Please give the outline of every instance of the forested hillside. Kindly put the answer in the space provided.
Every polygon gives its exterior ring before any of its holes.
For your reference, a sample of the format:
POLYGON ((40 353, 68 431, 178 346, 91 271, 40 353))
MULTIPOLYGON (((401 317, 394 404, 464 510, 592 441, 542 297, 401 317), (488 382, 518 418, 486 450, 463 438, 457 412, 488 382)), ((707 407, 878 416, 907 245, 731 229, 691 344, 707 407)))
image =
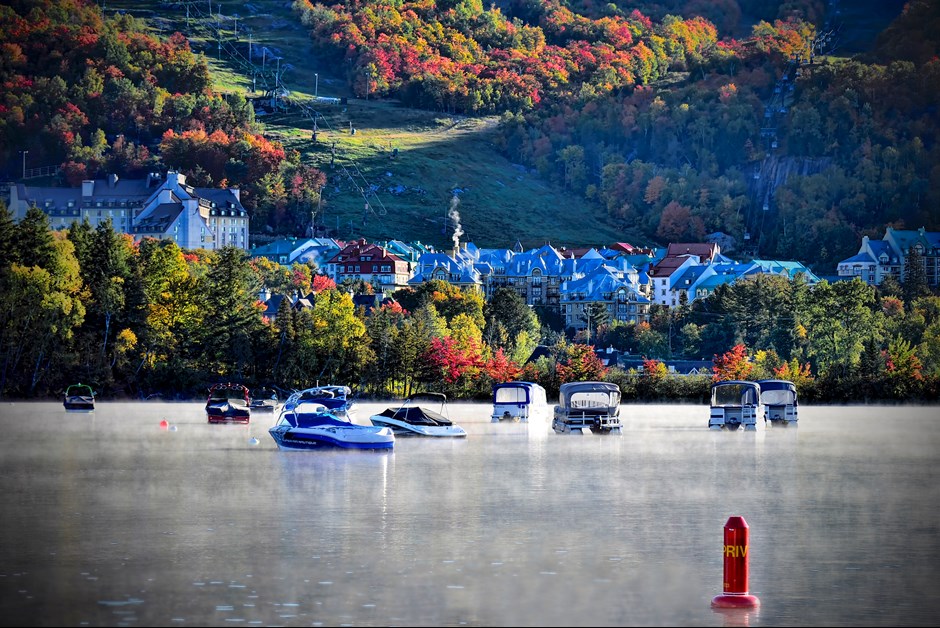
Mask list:
POLYGON ((486 9, 478 2, 386 2, 371 0, 329 5, 300 0, 295 3, 319 50, 342 65, 357 95, 392 96, 414 106, 470 113, 502 113, 501 149, 576 195, 601 204, 624 229, 635 228, 659 242, 698 240, 717 230, 734 236, 740 253, 803 260, 826 272, 856 249, 861 235, 880 235, 886 226, 940 228, 939 132, 940 64, 936 57, 938 3, 911 1, 869 54, 857 59, 836 56, 843 27, 837 2, 724 2, 720 29, 692 11, 705 3, 609 4, 511 1, 486 9), (720 35, 745 32, 739 39, 720 35))
MULTIPOLYGON (((242 88, 219 93, 211 83, 206 54, 194 54, 187 37, 159 27, 207 20, 195 12, 189 21, 183 4, 117 3, 151 15, 150 22, 79 0, 19 0, 0 6, 0 157, 9 180, 18 176, 20 164, 62 166, 61 184, 111 172, 133 176, 152 169, 179 168, 196 184, 241 186, 255 233, 302 234, 320 205, 348 225, 339 236, 450 239, 446 215, 451 193, 460 192, 467 234, 483 246, 509 245, 513 240, 576 242, 576 224, 592 245, 623 237, 646 245, 700 239, 718 231, 735 238, 734 255, 798 259, 824 274, 857 249, 861 235, 880 236, 886 226, 940 229, 940 89, 938 3, 912 0, 889 26, 882 23, 892 3, 752 0, 624 2, 506 0, 486 6, 477 0, 415 1, 359 0, 334 4, 297 0, 291 13, 282 3, 260 2, 243 10, 272 10, 271 29, 307 29, 324 80, 343 80, 354 95, 345 136, 321 117, 320 142, 313 141, 311 120, 286 114, 266 119, 281 134, 275 140, 257 120, 242 88), (400 194, 376 222, 379 192, 400 194), (365 183, 356 183, 333 162, 360 167, 365 183), (482 115, 499 116, 499 128, 464 123, 482 115), (407 114, 405 106, 448 116, 439 120, 407 114), (382 127, 352 135, 354 106, 358 122, 382 127), (844 52, 839 42, 869 42, 865 51, 844 52), (404 148, 400 161, 391 162, 393 144, 404 148), (298 135, 285 130, 289 124, 306 124, 298 135), (880 28, 878 38, 859 35, 880 28)), ((314 78, 301 66, 292 71, 307 88, 314 78)))

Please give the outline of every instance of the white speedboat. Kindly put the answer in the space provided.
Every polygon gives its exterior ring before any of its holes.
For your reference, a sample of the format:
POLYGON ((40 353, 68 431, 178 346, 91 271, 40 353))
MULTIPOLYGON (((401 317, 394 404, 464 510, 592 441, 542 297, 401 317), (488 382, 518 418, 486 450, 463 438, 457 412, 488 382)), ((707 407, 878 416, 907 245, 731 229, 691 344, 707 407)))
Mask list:
POLYGON ((442 393, 421 393, 410 396, 397 408, 388 408, 382 412, 371 416, 370 420, 373 426, 377 426, 390 428, 398 436, 455 437, 465 437, 468 433, 461 427, 453 423, 447 415, 446 402, 446 396, 442 393), (438 412, 415 404, 422 399, 432 400, 441 403, 438 412))
POLYGON ((341 448, 340 449, 386 450, 393 449, 395 438, 394 434, 390 428, 361 425, 336 417, 324 405, 299 398, 300 393, 296 393, 285 401, 277 421, 268 431, 280 450, 303 451, 341 448))

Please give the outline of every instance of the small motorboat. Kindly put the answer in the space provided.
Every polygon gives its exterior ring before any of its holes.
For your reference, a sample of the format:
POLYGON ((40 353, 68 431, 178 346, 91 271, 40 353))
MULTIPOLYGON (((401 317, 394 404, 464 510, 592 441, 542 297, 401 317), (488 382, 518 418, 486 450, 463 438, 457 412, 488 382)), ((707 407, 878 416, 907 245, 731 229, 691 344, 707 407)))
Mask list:
POLYGON ((757 416, 759 413, 761 392, 760 385, 753 381, 731 380, 712 383, 711 388, 710 417, 708 427, 713 430, 737 431, 742 425, 745 431, 756 431, 757 416))
POLYGON ((209 391, 209 395, 205 406, 207 417, 209 423, 249 423, 250 417, 250 397, 248 388, 244 385, 231 383, 220 383, 212 386, 209 391))
POLYGON ((338 418, 352 420, 354 412, 353 395, 350 387, 343 385, 318 385, 298 392, 303 400, 322 404, 333 414, 338 418))
POLYGON ((336 449, 388 450, 394 446, 395 437, 391 428, 359 425, 335 416, 322 404, 301 398, 300 393, 295 393, 285 401, 277 421, 268 431, 280 450, 301 451, 336 449))
POLYGON ((382 412, 370 417, 371 425, 390 428, 398 436, 455 437, 465 437, 468 433, 461 427, 453 423, 447 415, 446 400, 446 394, 433 392, 415 394, 405 399, 399 408, 388 408, 382 412), (440 403, 439 411, 435 411, 416 405, 419 400, 431 400, 440 403))
POLYGON ((69 411, 93 411, 95 408, 95 392, 89 385, 78 383, 79 384, 70 385, 66 390, 64 394, 64 408, 69 411))
POLYGON ((494 384, 492 390, 493 408, 491 418, 492 423, 509 422, 527 422, 531 419, 540 419, 546 416, 549 409, 545 389, 540 385, 536 383, 520 381, 513 381, 502 383, 494 384))
POLYGON ((252 390, 250 394, 250 402, 249 407, 251 411, 266 412, 274 412, 277 408, 279 404, 279 400, 277 392, 271 388, 263 387, 252 390))
POLYGON ((554 407, 552 427, 557 434, 583 434, 585 429, 590 429, 591 433, 601 435, 622 434, 622 425, 620 417, 621 392, 619 386, 613 383, 596 381, 581 381, 562 384, 560 388, 558 404, 554 407))
POLYGON ((770 379, 756 381, 760 388, 760 402, 763 412, 764 422, 772 427, 796 427, 798 422, 798 402, 796 386, 793 382, 786 380, 770 379))

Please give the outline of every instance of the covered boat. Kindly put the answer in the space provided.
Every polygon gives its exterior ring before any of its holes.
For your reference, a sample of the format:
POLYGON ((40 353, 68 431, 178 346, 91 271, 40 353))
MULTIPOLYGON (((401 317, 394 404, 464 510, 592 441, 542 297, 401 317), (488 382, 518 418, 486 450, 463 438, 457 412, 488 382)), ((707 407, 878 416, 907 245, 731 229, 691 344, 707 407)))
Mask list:
POLYGON ((343 385, 320 385, 298 391, 304 401, 319 403, 323 405, 338 418, 352 419, 354 414, 353 401, 353 394, 350 387, 343 385))
POLYGON ((205 406, 207 417, 209 423, 248 423, 250 419, 250 397, 248 388, 244 385, 231 383, 220 383, 212 386, 209 391, 209 395, 205 406))
POLYGON ((756 424, 760 401, 761 390, 760 385, 753 381, 730 380, 712 383, 711 394, 709 429, 734 431, 743 426, 746 431, 756 430, 756 424))
POLYGON ((796 427, 798 420, 798 402, 796 386, 793 382, 786 380, 769 379, 757 381, 760 388, 760 403, 762 407, 765 424, 768 423, 772 426, 788 427, 786 426, 796 427))
POLYGON ((546 416, 549 408, 547 401, 545 388, 536 383, 520 381, 493 384, 492 391, 493 408, 491 417, 492 423, 509 422, 528 422, 530 418, 539 419, 546 416))
POLYGON ((95 408, 95 393, 90 385, 78 383, 68 387, 64 394, 64 409, 71 411, 93 411, 95 408))
POLYGON ((280 450, 301 451, 335 449, 389 450, 394 446, 395 436, 390 428, 354 424, 347 420, 336 417, 324 405, 301 398, 300 393, 295 393, 285 401, 275 425, 268 430, 280 450))
POLYGON ((463 428, 453 423, 447 415, 446 400, 446 394, 433 392, 416 394, 409 397, 397 408, 388 408, 382 412, 369 418, 373 426, 389 427, 397 436, 459 437, 465 437, 467 433, 463 428), (416 404, 421 400, 428 400, 440 403, 439 411, 434 411, 416 404))
POLYGON ((619 387, 614 383, 595 381, 584 381, 561 384, 558 403, 554 408, 552 427, 555 432, 583 434, 583 429, 590 429, 593 434, 622 434, 622 425, 620 417, 620 407, 621 393, 619 387))
POLYGON ((277 392, 271 388, 263 387, 252 390, 250 394, 250 402, 249 406, 251 411, 268 412, 274 412, 277 408, 279 404, 279 400, 277 392))

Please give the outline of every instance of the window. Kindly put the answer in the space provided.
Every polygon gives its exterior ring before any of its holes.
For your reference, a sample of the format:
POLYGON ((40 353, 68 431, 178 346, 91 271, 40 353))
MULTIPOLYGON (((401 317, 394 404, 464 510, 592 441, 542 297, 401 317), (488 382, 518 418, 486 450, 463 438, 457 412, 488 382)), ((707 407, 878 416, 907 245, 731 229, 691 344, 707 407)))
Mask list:
POLYGON ((381 264, 381 272, 390 272, 391 270, 391 266, 387 264, 383 264, 382 266, 381 264))

